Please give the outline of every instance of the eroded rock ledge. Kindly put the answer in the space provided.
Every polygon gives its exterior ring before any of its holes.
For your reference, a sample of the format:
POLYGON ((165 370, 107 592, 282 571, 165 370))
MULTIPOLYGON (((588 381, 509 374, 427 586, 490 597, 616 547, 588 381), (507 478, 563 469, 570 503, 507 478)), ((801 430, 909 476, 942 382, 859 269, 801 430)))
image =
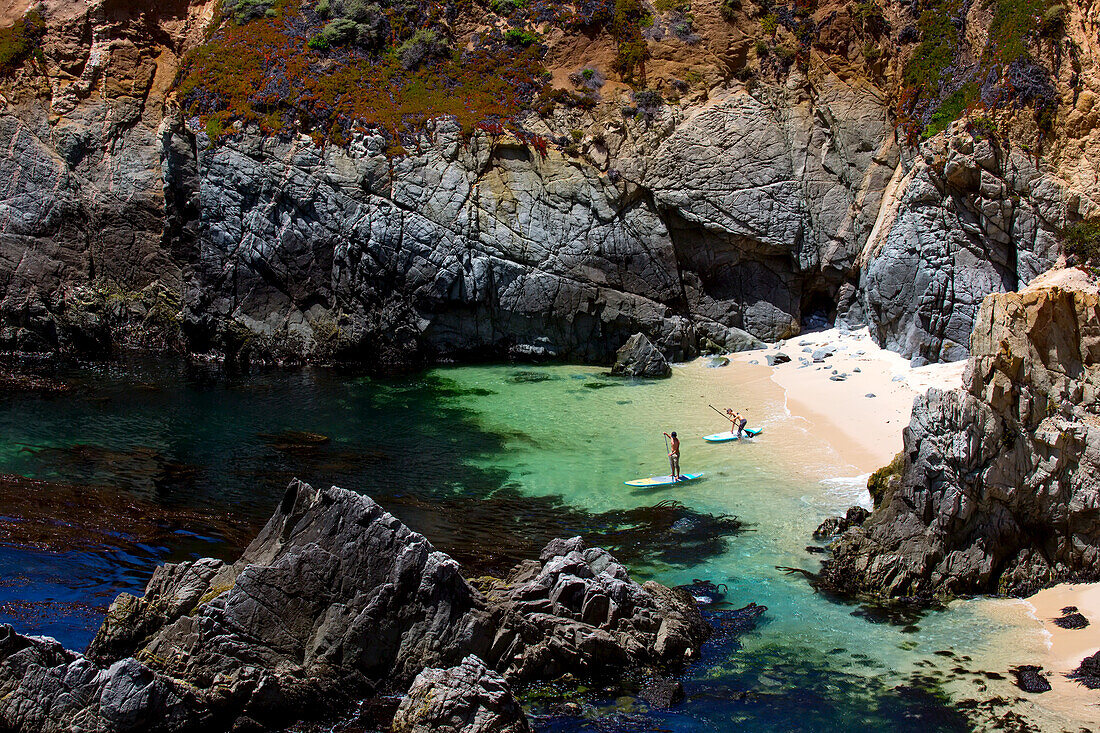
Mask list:
POLYGON ((1021 292, 990 295, 982 304, 971 340, 972 353, 964 379, 964 389, 945 392, 933 389, 915 401, 911 423, 904 433, 904 469, 900 480, 891 484, 875 512, 863 526, 849 530, 833 545, 833 558, 824 562, 821 582, 837 590, 895 596, 917 596, 992 593, 1025 595, 1060 581, 1094 581, 1100 578, 1100 321, 1100 301, 1095 284, 1078 269, 1050 272, 1021 292))
POLYGON ((696 656, 709 631, 690 595, 649 582, 639 586, 606 550, 585 547, 580 538, 552 541, 538 560, 521 563, 507 580, 482 579, 480 591, 463 578, 456 562, 366 497, 340 488, 318 489, 294 480, 266 526, 234 565, 209 559, 164 566, 154 574, 143 598, 120 594, 85 656, 65 650, 52 639, 20 636, 9 626, 0 626, 0 729, 22 731, 100 730, 127 731, 244 730, 286 726, 297 719, 338 712, 354 700, 382 693, 404 693, 417 676, 434 667, 419 687, 457 676, 469 682, 466 695, 455 689, 453 710, 419 711, 440 720, 469 713, 474 721, 506 715, 518 731, 509 683, 574 674, 618 673, 629 668, 671 669, 696 656))

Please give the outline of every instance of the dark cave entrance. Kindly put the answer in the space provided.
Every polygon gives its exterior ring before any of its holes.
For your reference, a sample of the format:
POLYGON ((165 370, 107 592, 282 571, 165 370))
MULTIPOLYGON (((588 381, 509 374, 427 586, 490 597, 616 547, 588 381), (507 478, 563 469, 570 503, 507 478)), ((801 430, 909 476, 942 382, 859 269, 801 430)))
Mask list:
POLYGON ((830 328, 835 322, 837 314, 837 306, 835 298, 830 296, 826 291, 814 290, 803 294, 800 306, 800 320, 802 332, 820 331, 830 328))

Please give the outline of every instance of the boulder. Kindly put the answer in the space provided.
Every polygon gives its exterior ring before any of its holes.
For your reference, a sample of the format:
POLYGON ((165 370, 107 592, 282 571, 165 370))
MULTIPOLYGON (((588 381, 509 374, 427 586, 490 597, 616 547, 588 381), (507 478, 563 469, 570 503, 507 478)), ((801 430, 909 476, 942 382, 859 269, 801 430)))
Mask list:
POLYGON ((776 365, 790 362, 791 358, 786 354, 782 352, 779 352, 773 355, 767 355, 766 359, 768 366, 776 366, 776 365))
POLYGON ((1020 665, 1010 670, 1015 677, 1016 685, 1025 692, 1032 693, 1041 693, 1051 690, 1051 685, 1042 672, 1043 667, 1034 665, 1020 665))
POLYGON ((862 525, 869 515, 869 511, 858 505, 849 508, 844 517, 831 517, 824 520, 814 532, 813 537, 817 540, 823 540, 841 534, 851 527, 862 525))
POLYGON ((391 726, 393 733, 528 733, 530 729, 524 713, 504 678, 489 668, 477 656, 469 655, 457 666, 446 669, 431 668, 423 670, 416 678, 399 706, 391 726))
POLYGON ((671 376, 671 368, 664 356, 649 340, 643 333, 636 333, 628 339, 624 345, 617 351, 615 362, 610 373, 619 376, 646 378, 662 378, 671 376))

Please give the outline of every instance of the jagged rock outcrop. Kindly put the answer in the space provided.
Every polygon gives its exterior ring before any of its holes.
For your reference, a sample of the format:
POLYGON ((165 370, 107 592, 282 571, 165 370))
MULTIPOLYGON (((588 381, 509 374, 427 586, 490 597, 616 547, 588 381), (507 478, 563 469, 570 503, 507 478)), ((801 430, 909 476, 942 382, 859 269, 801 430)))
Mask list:
MULTIPOLYGON (((337 713, 352 701, 385 691, 402 693, 424 669, 478 666, 467 658, 474 655, 509 680, 548 679, 569 672, 579 675, 616 674, 630 667, 673 667, 693 658, 710 631, 689 595, 650 582, 641 587, 605 550, 585 548, 580 538, 551 542, 539 560, 517 567, 510 582, 495 581, 481 593, 463 578, 456 563, 366 497, 337 488, 318 490, 295 480, 272 518, 234 565, 204 559, 159 569, 141 599, 123 593, 113 604, 86 657, 64 650, 53 640, 20 637, 9 626, 0 629, 0 728, 18 731, 59 730, 226 730, 235 726, 281 727, 303 717, 337 713)), ((475 706, 492 701, 485 714, 509 715, 507 690, 488 672, 469 682, 482 690, 455 691, 454 705, 475 706)))
POLYGON ((610 373, 618 376, 639 377, 643 378, 650 377, 658 378, 671 376, 671 368, 661 352, 654 347, 644 334, 639 333, 630 337, 624 345, 617 351, 615 362, 610 373))
POLYGON ((1092 581, 1100 578, 1100 357, 1100 300, 1095 283, 1078 269, 1047 274, 1021 292, 988 296, 980 309, 971 343, 972 354, 964 379, 964 389, 946 392, 934 389, 915 400, 911 423, 904 433, 904 466, 900 481, 892 483, 870 519, 833 543, 833 557, 823 564, 821 582, 843 591, 905 596, 990 592, 1023 595, 1064 580, 1092 581))
POLYGON ((853 506, 848 509, 844 516, 827 517, 813 533, 814 540, 825 540, 841 534, 853 527, 862 525, 870 514, 862 506, 853 506))
POLYGON ((398 709, 392 724, 393 733, 528 733, 530 727, 523 711, 514 697, 508 684, 500 675, 487 668, 479 658, 471 655, 463 660, 460 665, 447 669, 428 668, 417 676, 398 709))

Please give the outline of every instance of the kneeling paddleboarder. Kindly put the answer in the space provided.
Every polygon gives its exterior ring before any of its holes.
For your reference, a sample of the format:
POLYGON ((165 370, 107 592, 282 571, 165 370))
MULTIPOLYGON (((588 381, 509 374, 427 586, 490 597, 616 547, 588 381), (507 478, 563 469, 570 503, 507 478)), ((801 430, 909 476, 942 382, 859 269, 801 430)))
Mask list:
POLYGON ((681 476, 679 463, 680 453, 680 442, 675 431, 668 433, 663 433, 665 437, 669 438, 671 442, 668 455, 670 462, 671 473, 673 480, 679 480, 681 476))

